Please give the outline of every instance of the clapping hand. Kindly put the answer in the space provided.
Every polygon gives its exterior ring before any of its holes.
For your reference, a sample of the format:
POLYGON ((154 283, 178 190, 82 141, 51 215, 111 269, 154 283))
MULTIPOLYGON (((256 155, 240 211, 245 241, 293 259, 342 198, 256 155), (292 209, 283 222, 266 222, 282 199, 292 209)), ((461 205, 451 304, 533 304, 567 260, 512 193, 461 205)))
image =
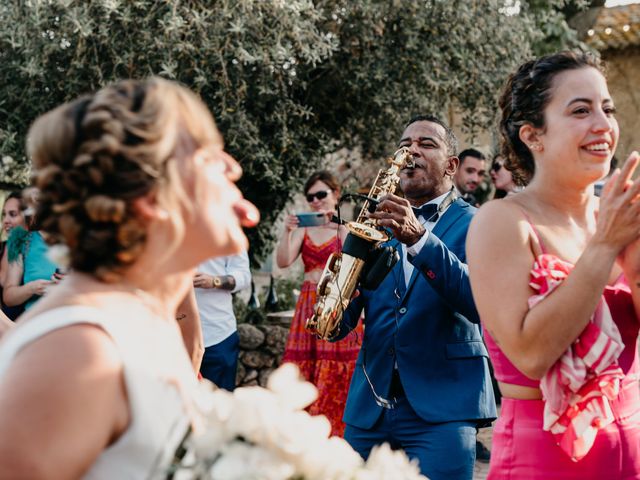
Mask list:
MULTIPOLYGON (((635 236, 621 251, 617 260, 624 272, 626 277, 629 282, 634 282, 640 279, 640 228, 637 228, 635 236)), ((627 195, 631 195, 628 203, 637 207, 640 205, 640 194, 633 194, 638 188, 638 181, 632 181, 629 176, 624 182, 622 189, 627 195)), ((640 156, 637 152, 633 152, 627 160, 625 166, 631 162, 635 162, 636 165, 640 163, 640 156)), ((605 186, 603 190, 603 195, 613 188, 613 177, 605 186)))
POLYGON ((624 258, 629 252, 624 252, 627 246, 637 243, 640 233, 640 182, 633 182, 632 176, 636 168, 640 163, 640 155, 635 151, 628 158, 621 170, 617 170, 603 188, 597 220, 597 228, 594 239, 615 249, 616 254, 621 254, 624 258))

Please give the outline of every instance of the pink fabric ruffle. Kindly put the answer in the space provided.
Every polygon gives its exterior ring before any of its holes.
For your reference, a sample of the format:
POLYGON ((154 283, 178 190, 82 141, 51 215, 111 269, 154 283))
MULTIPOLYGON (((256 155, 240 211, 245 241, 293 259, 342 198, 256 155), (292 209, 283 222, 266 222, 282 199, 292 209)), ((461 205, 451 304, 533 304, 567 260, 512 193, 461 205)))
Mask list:
MULTIPOLYGON (((586 328, 541 380, 540 385, 544 401, 544 430, 552 432, 561 449, 575 461, 582 459, 591 449, 598 431, 615 420, 609 402, 618 396, 621 380, 625 375, 616 361, 624 347, 619 331, 613 320, 605 299, 601 298, 591 319, 586 328)), ((530 285, 537 293, 529 298, 528 304, 531 309, 559 286, 573 269, 573 265, 548 254, 539 255, 530 274, 530 285)))

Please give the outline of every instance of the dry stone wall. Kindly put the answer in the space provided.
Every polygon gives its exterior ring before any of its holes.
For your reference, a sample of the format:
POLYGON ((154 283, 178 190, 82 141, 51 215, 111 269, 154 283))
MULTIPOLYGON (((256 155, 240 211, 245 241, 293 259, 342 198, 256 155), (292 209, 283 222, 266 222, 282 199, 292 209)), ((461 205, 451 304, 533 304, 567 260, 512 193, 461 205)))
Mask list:
POLYGON ((269 322, 258 325, 243 323, 238 325, 239 343, 240 350, 236 380, 236 386, 249 386, 256 385, 265 386, 268 378, 272 371, 280 365, 289 331, 290 321, 283 320, 277 323, 269 322))

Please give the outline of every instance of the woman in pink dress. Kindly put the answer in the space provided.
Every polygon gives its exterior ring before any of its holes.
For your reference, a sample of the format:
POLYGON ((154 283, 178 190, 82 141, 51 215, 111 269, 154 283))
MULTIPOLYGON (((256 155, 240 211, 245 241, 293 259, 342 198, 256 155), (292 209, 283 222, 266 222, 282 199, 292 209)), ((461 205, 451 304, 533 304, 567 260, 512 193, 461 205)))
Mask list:
POLYGON ((339 194, 339 186, 332 174, 326 171, 317 171, 305 183, 304 192, 311 210, 317 212, 324 212, 327 216, 327 224, 311 227, 299 227, 298 217, 290 214, 285 220, 285 229, 277 250, 277 265, 282 268, 289 267, 300 255, 304 265, 305 274, 282 361, 295 363, 300 369, 303 376, 319 389, 319 397, 309 408, 310 413, 326 415, 331 423, 333 435, 342 436, 344 429, 342 417, 351 378, 361 343, 361 328, 339 342, 333 343, 319 339, 305 329, 306 320, 311 316, 316 299, 316 287, 327 260, 331 253, 340 251, 347 232, 345 228, 328 221, 335 212, 339 194))
POLYGON ((640 158, 635 152, 609 181, 600 200, 593 195, 593 183, 606 175, 620 135, 614 107, 598 62, 588 55, 563 52, 524 63, 508 80, 500 100, 503 156, 516 181, 528 183, 526 189, 481 207, 468 233, 467 252, 472 290, 485 331, 485 337, 503 398, 500 416, 494 429, 489 479, 640 479, 640 395, 637 352, 640 304, 640 183, 631 180, 640 158))

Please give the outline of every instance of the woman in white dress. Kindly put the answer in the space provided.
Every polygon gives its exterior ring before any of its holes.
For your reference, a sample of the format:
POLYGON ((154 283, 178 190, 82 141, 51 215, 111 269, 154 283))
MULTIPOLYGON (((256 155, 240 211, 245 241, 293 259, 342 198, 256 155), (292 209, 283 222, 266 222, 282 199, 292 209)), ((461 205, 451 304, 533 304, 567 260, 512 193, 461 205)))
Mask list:
POLYGON ((195 266, 212 256, 236 254, 248 247, 241 227, 256 224, 259 214, 233 184, 242 173, 237 163, 223 151, 222 140, 208 110, 194 94, 175 84, 155 78, 145 81, 124 81, 61 106, 37 119, 29 132, 28 151, 34 163, 34 185, 40 189, 40 203, 37 215, 42 227, 54 241, 67 245, 70 273, 41 299, 0 342, 0 478, 59 479, 85 478, 118 479, 164 477, 166 467, 189 426, 189 402, 197 383, 175 319, 176 308, 191 285, 195 266))

